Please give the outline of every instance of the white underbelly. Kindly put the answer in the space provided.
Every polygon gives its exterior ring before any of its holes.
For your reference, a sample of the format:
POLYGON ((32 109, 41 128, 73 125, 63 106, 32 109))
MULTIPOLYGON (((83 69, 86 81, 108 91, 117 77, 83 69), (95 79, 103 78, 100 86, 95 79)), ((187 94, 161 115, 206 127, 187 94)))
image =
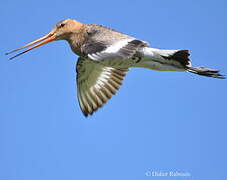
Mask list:
POLYGON ((126 68, 139 67, 144 68, 161 71, 185 71, 185 70, 176 66, 174 66, 171 64, 166 64, 162 62, 156 60, 149 57, 144 56, 140 61, 136 61, 132 59, 116 59, 104 60, 99 63, 103 64, 105 66, 116 68, 126 68))
POLYGON ((185 71, 185 70, 176 66, 174 66, 170 64, 165 64, 161 62, 149 59, 143 58, 139 63, 135 64, 134 68, 135 67, 140 67, 154 70, 163 71, 185 71))
POLYGON ((166 59, 162 57, 162 55, 164 56, 168 56, 168 55, 177 51, 178 50, 162 50, 146 47, 140 49, 139 53, 142 54, 142 59, 136 65, 135 63, 135 67, 141 67, 155 70, 162 71, 185 71, 185 70, 180 63, 174 60, 170 59, 166 59))
POLYGON ((146 68, 154 70, 163 71, 185 71, 185 70, 182 65, 178 62, 174 60, 171 60, 163 58, 160 54, 160 52, 162 53, 166 53, 163 55, 168 55, 168 53, 172 53, 178 51, 176 50, 161 50, 145 47, 146 48, 141 48, 138 53, 139 53, 141 57, 136 57, 129 59, 107 59, 100 61, 99 62, 104 65, 109 67, 118 68, 124 68, 139 67, 146 68))

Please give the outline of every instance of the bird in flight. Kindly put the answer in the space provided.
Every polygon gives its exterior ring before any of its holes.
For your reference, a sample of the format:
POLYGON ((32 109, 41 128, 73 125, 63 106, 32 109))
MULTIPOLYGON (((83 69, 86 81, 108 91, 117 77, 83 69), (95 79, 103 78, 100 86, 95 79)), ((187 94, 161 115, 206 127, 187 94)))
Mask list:
POLYGON ((9 59, 12 59, 44 44, 57 40, 67 40, 73 52, 79 56, 76 67, 77 77, 77 94, 80 107, 85 116, 91 115, 106 103, 117 91, 122 83, 124 77, 131 67, 139 67, 162 71, 174 71, 195 73, 199 75, 217 78, 225 78, 217 70, 201 67, 192 67, 189 57, 190 55, 188 50, 166 50, 151 48, 147 41, 140 40, 117 31, 100 25, 90 24, 84 24, 78 21, 71 19, 66 19, 56 24, 52 30, 46 35, 36 40, 6 54, 12 53, 30 46, 33 46, 9 59))

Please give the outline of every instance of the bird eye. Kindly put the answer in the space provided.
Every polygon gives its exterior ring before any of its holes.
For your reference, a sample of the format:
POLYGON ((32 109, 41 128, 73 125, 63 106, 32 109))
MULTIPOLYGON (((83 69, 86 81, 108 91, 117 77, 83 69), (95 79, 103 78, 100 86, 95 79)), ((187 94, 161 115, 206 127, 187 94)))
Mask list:
POLYGON ((60 27, 64 27, 66 25, 62 23, 61 25, 60 23, 60 27))

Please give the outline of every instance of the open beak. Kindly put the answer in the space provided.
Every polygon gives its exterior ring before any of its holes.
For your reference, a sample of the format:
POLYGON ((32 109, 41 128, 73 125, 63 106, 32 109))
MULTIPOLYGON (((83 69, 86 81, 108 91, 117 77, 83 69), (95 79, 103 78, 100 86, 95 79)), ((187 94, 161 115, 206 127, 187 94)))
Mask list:
POLYGON ((10 60, 11 60, 16 57, 21 55, 31 50, 43 45, 53 41, 56 40, 56 35, 53 33, 51 32, 46 35, 36 40, 21 47, 7 53, 5 54, 7 55, 15 52, 30 46, 33 45, 35 46, 33 46, 22 52, 10 58, 10 60), (34 45, 35 43, 36 45, 34 45), (41 43, 38 43, 39 42, 41 43), (37 43, 39 44, 36 44, 37 43))

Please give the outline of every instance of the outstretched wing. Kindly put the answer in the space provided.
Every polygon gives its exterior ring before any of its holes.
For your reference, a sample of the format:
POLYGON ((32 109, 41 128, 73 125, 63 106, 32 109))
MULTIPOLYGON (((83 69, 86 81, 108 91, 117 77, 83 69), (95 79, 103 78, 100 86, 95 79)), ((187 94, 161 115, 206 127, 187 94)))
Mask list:
POLYGON ((145 42, 140 40, 134 39, 121 39, 109 42, 110 41, 96 41, 91 39, 91 40, 87 42, 82 46, 81 50, 83 54, 87 56, 91 59, 97 61, 99 61, 107 59, 127 59, 133 57, 133 55, 135 55, 139 48, 144 47, 149 45, 145 42))
POLYGON ((76 68, 77 74, 77 94, 81 110, 85 116, 91 115, 99 108, 103 106, 103 104, 107 102, 112 96, 112 95, 116 93, 122 83, 124 76, 125 76, 128 69, 117 69, 110 67, 108 67, 104 66, 97 62, 89 59, 90 58, 81 58, 81 56, 78 60, 76 68))
POLYGON ((88 36, 87 41, 85 41, 81 48, 81 51, 83 55, 87 56, 91 59, 97 61, 108 59, 126 59, 130 58, 136 53, 139 48, 148 46, 148 43, 144 41, 138 40, 135 38, 124 34, 109 28, 103 26, 97 25, 87 25, 87 32, 88 36))

